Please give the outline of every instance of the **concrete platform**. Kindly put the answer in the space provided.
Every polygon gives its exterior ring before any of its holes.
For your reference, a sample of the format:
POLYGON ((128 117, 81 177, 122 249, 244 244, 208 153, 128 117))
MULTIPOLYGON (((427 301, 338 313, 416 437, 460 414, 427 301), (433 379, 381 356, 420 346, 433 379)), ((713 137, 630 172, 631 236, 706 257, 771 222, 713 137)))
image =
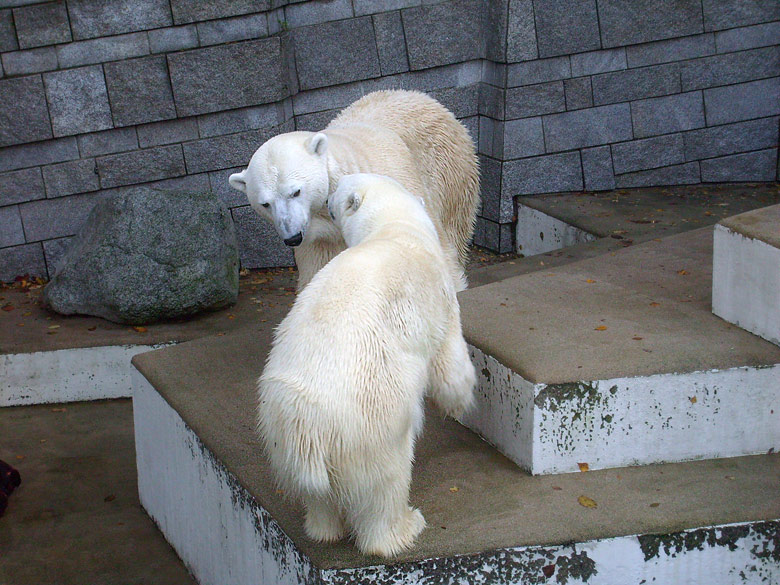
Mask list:
POLYGON ((612 252, 605 255, 523 275, 462 292, 460 296, 464 333, 473 349, 473 359, 480 374, 478 408, 463 420, 525 469, 537 474, 572 472, 585 462, 591 469, 760 453, 780 446, 780 348, 710 314, 712 228, 703 228, 612 252))
POLYGON ((141 502, 202 585, 228 583, 538 583, 553 582, 622 584, 657 578, 657 582, 723 582, 723 575, 736 582, 741 571, 771 580, 780 578, 780 560, 773 537, 780 528, 780 455, 771 455, 540 477, 528 475, 466 428, 429 410, 415 465, 411 500, 425 514, 428 524, 415 547, 389 563, 379 558, 361 556, 349 542, 325 545, 310 542, 303 533, 301 508, 277 491, 254 429, 255 380, 261 371, 271 332, 242 332, 221 338, 202 339, 134 357, 138 370, 134 402, 141 502), (580 495, 592 499, 596 507, 582 506, 580 495))
POLYGON ((61 316, 40 305, 41 288, 21 289, 17 286, 0 288, 0 365, 0 407, 47 403, 59 403, 131 396, 132 391, 130 359, 135 354, 171 344, 211 335, 222 335, 265 320, 280 320, 294 299, 296 273, 288 269, 252 272, 240 279, 240 292, 235 306, 217 312, 204 313, 188 319, 154 324, 139 329, 90 316, 61 316))
POLYGON ((780 346, 780 204, 725 218, 716 225, 714 235, 713 294, 712 310, 717 315, 780 346))
POLYGON ((86 583, 108 585, 140 584, 169 585, 195 585, 195 581, 140 506, 137 490, 131 402, 124 400, 88 402, 57 407, 31 406, 0 409, 0 458, 19 469, 23 481, 9 498, 8 507, 0 520, 0 582, 4 585, 82 585, 86 583))

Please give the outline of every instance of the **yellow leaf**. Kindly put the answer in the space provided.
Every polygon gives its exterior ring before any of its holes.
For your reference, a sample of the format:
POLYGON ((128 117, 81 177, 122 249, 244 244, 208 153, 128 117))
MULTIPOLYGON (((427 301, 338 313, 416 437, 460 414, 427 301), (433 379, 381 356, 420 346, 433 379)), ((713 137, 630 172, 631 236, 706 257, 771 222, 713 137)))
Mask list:
POLYGON ((588 463, 579 463, 577 464, 581 472, 585 472, 589 471, 589 467, 588 463))
POLYGON ((597 508, 597 504, 594 500, 589 497, 583 495, 578 498, 579 504, 586 508, 593 509, 597 508))
POLYGON ((596 281, 592 279, 586 279, 586 283, 595 283, 596 281))
POLYGON ((596 331, 603 331, 607 330, 607 326, 602 325, 595 328, 596 331))
POLYGON ((459 488, 456 486, 454 486, 449 488, 449 491, 454 493, 459 491, 459 488))
POLYGON ((691 397, 689 399, 692 404, 696 404, 697 402, 697 397, 695 396, 691 397))
POLYGON ((131 327, 137 332, 142 333, 147 331, 147 328, 143 326, 135 326, 131 327))
POLYGON ((52 330, 60 328, 60 325, 52 325, 48 326, 48 329, 52 330))
POLYGON ((677 271, 677 274, 682 275, 687 275, 688 273, 685 269, 677 271))
POLYGON ((660 303, 656 302, 651 302, 649 306, 654 307, 660 306, 660 303))

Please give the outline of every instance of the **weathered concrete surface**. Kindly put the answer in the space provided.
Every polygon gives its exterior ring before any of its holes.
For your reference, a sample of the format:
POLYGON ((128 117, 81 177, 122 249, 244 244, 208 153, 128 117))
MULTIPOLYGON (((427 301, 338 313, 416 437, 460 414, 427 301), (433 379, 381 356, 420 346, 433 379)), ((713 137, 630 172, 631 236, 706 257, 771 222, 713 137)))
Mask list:
POLYGON ((713 264, 712 309, 714 314, 780 346, 780 204, 724 219, 715 227, 713 264))
POLYGON ((527 274, 465 291, 459 295, 464 333, 469 342, 533 383, 557 383, 681 372, 690 372, 780 363, 779 348, 713 316, 710 311, 712 256, 712 229, 704 228, 637 245, 602 256, 527 274))
POLYGON ((20 585, 55 583, 62 585, 81 585, 86 581, 97 584, 152 583, 162 585, 196 584, 182 563, 140 506, 137 491, 131 403, 128 399, 72 405, 65 407, 37 406, 0 409, 0 458, 20 469, 22 483, 9 499, 9 506, 0 521, 0 583, 20 585))
MULTIPOLYGON (((403 562, 528 545, 554 545, 633 534, 677 532, 686 528, 779 518, 780 512, 779 456, 773 455, 542 477, 526 474, 467 429, 430 410, 422 437, 417 446, 411 501, 424 512, 429 525, 414 548, 396 559, 403 562), (596 509, 584 508, 577 500, 583 494, 599 503, 596 509)), ((270 330, 243 331, 223 338, 206 338, 134 357, 134 364, 194 433, 208 452, 275 520, 296 545, 319 568, 341 568, 380 564, 380 559, 362 557, 351 544, 322 545, 311 542, 303 534, 301 508, 278 494, 254 429, 255 387, 271 337, 270 330)))

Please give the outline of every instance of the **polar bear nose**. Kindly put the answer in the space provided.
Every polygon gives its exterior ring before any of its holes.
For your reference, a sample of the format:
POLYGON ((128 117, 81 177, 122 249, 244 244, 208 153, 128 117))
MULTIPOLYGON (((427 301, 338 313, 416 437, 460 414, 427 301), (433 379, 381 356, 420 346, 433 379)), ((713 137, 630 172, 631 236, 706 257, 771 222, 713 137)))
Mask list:
POLYGON ((288 246, 295 247, 301 244, 303 237, 302 233, 300 232, 295 235, 289 238, 284 239, 284 243, 288 246))

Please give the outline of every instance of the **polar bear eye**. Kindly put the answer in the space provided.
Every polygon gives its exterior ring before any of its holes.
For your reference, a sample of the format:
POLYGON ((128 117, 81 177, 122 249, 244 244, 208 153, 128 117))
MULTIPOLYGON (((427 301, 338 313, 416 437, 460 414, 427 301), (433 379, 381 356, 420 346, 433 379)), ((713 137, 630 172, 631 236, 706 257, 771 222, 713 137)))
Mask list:
POLYGON ((262 203, 262 206, 266 208, 267 208, 271 205, 268 203, 262 203))
POLYGON ((301 195, 300 188, 293 193, 291 194, 291 198, 295 198, 301 195))

